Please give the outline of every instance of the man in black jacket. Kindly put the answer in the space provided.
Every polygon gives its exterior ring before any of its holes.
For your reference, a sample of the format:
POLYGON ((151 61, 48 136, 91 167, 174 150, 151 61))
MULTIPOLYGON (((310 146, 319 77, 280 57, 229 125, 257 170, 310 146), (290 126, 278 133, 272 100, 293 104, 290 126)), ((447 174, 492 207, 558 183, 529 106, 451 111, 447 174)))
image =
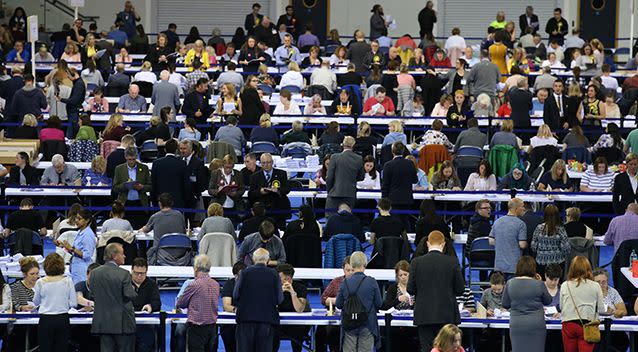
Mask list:
POLYGON ((56 99, 66 104, 66 108, 69 126, 67 128, 66 136, 70 139, 74 138, 79 128, 78 123, 79 117, 79 113, 82 108, 86 93, 86 87, 84 81, 83 81, 75 68, 71 67, 69 70, 69 77, 73 82, 73 86, 69 98, 61 98, 56 94, 56 99))
MULTIPOLYGON (((134 259, 131 272, 133 286, 138 296, 133 301, 133 306, 135 311, 142 311, 148 313, 159 312, 161 308, 161 300, 158 285, 154 280, 147 277, 148 265, 146 259, 140 257, 134 259)), ((152 325, 136 325, 136 351, 152 351, 155 340, 155 327, 152 325)))
POLYGON ((554 8, 554 16, 548 20, 545 31, 549 36, 549 43, 555 38, 559 44, 559 45, 563 45, 564 41, 564 37, 568 32, 568 23, 562 16, 562 8, 554 8))
POLYGON ((359 218, 352 213, 352 210, 348 204, 344 203, 339 205, 338 212, 327 219, 325 230, 324 229, 322 240, 326 242, 333 236, 339 234, 351 234, 362 243, 366 240, 364 232, 360 222, 359 218))
POLYGON ((186 95, 181 109, 187 118, 193 118, 199 122, 204 122, 214 111, 209 102, 208 86, 209 80, 205 78, 200 78, 197 82, 194 90, 186 95))
MULTIPOLYGON (((12 77, 8 80, 0 82, 0 97, 5 99, 5 109, 4 113, 6 122, 18 122, 19 120, 17 115, 12 109, 13 106, 12 101, 15 94, 18 91, 24 86, 24 80, 22 74, 22 68, 18 66, 12 68, 12 77)), ((16 128, 14 127, 8 130, 12 131, 16 128)))
POLYGON ((446 324, 460 324, 460 316, 456 298, 463 294, 465 286, 464 281, 458 261, 455 257, 442 254, 445 243, 444 235, 438 231, 432 231, 427 238, 428 254, 413 259, 410 266, 410 274, 407 286, 407 292, 417 298, 414 310, 414 323, 418 328, 421 351, 431 351, 434 338, 440 329, 446 324))
POLYGON ((250 184, 248 196, 250 201, 254 202, 258 201, 263 203, 266 209, 280 212, 272 215, 275 220, 278 227, 283 230, 285 227, 285 220, 290 218, 290 201, 287 195, 290 191, 287 173, 282 170, 273 168, 274 164, 271 154, 263 153, 260 158, 262 170, 253 174, 250 179, 250 184))
POLYGON ((177 147, 177 143, 173 138, 165 143, 166 156, 154 161, 152 167, 151 180, 152 178, 152 200, 157 201, 159 195, 163 193, 168 193, 173 196, 173 208, 183 208, 188 205, 188 201, 192 197, 190 189, 190 185, 189 178, 187 174, 187 166, 185 162, 176 156, 177 147))
POLYGON ((562 80, 558 79, 553 83, 553 90, 545 102, 543 110, 543 115, 544 123, 548 125, 552 131, 569 128, 569 124, 566 117, 567 105, 566 97, 563 93, 564 86, 562 80))
POLYGON ((528 82, 526 77, 521 77, 517 83, 517 87, 508 91, 510 102, 510 106, 512 107, 511 118, 514 124, 514 127, 518 129, 531 127, 531 123, 529 111, 533 108, 532 99, 532 95, 528 89, 528 82))
POLYGON ((15 113, 18 122, 21 122, 25 114, 32 114, 37 117, 42 117, 42 110, 45 110, 48 105, 45 95, 40 89, 35 86, 34 76, 29 73, 24 76, 24 86, 14 94, 12 101, 12 106, 11 110, 15 113))
POLYGON ((246 34, 249 36, 253 34, 254 30, 261 22, 263 18, 263 15, 259 13, 261 6, 259 3, 254 3, 252 6, 252 12, 246 15, 244 26, 247 32, 246 34))
POLYGON ((616 214, 624 214, 628 204, 636 202, 638 198, 637 182, 631 182, 631 178, 636 179, 638 172, 638 154, 629 153, 625 159, 627 166, 626 172, 618 174, 614 179, 613 192, 613 199, 612 203, 616 214))
MULTIPOLYGON (((181 158, 186 162, 186 172, 189 179, 192 195, 188 200, 187 206, 190 208, 204 209, 203 203, 200 203, 202 192, 208 188, 208 179, 209 181, 208 169, 204 164, 202 160, 196 156, 193 150, 193 141, 186 139, 179 142, 179 150, 181 158)), ((187 219, 193 222, 195 213, 191 212, 186 214, 187 219)))
POLYGON ((437 20, 437 12, 433 8, 433 1, 427 1, 426 7, 421 10, 418 15, 418 20, 420 29, 419 33, 421 38, 427 35, 432 36, 433 27, 437 20))
POLYGON ((526 33, 528 27, 532 28, 534 35, 539 29, 539 25, 540 25, 538 17, 535 13, 532 6, 527 6, 525 13, 519 16, 519 27, 522 34, 526 33))
POLYGON ((467 242, 465 248, 465 254, 468 259, 469 257, 471 244, 476 238, 489 236, 491 229, 491 225, 490 221, 491 217, 491 205, 489 199, 481 199, 475 203, 475 212, 470 219, 470 223, 468 231, 467 242))
POLYGON ((418 182, 416 170, 414 165, 411 161, 404 158, 405 145, 401 141, 397 141, 392 144, 392 149, 393 159, 384 164, 381 188, 383 198, 389 198, 392 204, 395 209, 407 209, 411 207, 414 200, 413 198, 412 185, 418 182))
POLYGON ((280 16, 275 27, 278 29, 282 23, 283 24, 286 25, 286 32, 290 34, 295 38, 299 37, 298 36, 297 29, 300 24, 297 18, 292 5, 288 5, 285 9, 286 13, 280 16))

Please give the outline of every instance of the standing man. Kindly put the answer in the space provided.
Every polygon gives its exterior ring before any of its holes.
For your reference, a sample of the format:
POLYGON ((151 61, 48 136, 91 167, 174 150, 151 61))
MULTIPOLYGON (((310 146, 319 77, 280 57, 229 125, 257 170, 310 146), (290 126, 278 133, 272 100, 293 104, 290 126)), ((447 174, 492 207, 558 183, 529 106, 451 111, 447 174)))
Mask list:
POLYGON ((428 235, 427 240, 428 253, 413 260, 410 266, 410 274, 406 292, 415 296, 416 301, 414 309, 414 323, 418 328, 419 339, 422 352, 429 352, 432 348, 432 343, 440 328, 447 324, 460 324, 460 316, 456 298, 464 293, 465 286, 459 263, 455 257, 442 254, 445 246, 445 236, 439 231, 433 231, 428 235))
MULTIPOLYGON (((181 110, 183 114, 185 114, 187 118, 193 118, 199 122, 205 123, 207 118, 211 116, 214 110, 209 103, 208 85, 209 81, 207 78, 199 78, 196 82, 192 91, 186 94, 181 110)), ((199 61, 195 61, 194 66, 198 66, 201 65, 199 61)))
POLYGON ((135 350, 135 333, 136 327, 133 302, 137 295, 132 284, 130 273, 118 267, 124 264, 125 257, 122 245, 118 243, 112 243, 105 246, 104 257, 105 264, 93 270, 88 282, 94 295, 95 308, 93 316, 91 333, 100 335, 100 343, 101 351, 110 351, 131 352, 135 350))
POLYGON ((514 127, 518 129, 523 128, 530 128, 531 126, 530 112, 533 108, 532 99, 532 94, 528 89, 528 82, 527 77, 520 77, 515 88, 508 90, 512 111, 510 117, 514 123, 514 127))
POLYGON ((355 143, 355 139, 350 136, 346 136, 343 140, 342 144, 343 150, 341 153, 333 154, 330 159, 326 180, 328 195, 326 203, 326 210, 331 209, 335 209, 342 203, 347 203, 351 208, 355 205, 357 186, 357 181, 363 180, 365 175, 361 156, 353 152, 353 147, 355 143))
POLYGON ((42 90, 35 86, 35 78, 28 72, 24 77, 24 86, 14 94, 12 101, 13 106, 11 110, 16 114, 18 123, 21 122, 26 114, 32 114, 37 118, 42 118, 42 110, 46 110, 47 106, 48 106, 46 98, 42 90))
POLYGON ((170 72, 164 69, 160 74, 160 81, 153 86, 151 102, 154 106, 153 111, 153 115, 158 116, 160 115, 160 111, 163 107, 170 106, 174 114, 179 111, 180 101, 178 87, 174 84, 169 82, 170 72))
POLYGON ((84 82, 74 67, 70 67, 69 70, 69 78, 73 83, 73 84, 69 98, 61 98, 56 95, 56 99, 66 104, 66 109, 69 126, 67 128, 66 137, 70 139, 74 138, 79 128, 78 123, 80 110, 82 109, 86 93, 86 87, 84 82))
MULTIPOLYGON (((152 189, 151 177, 148 166, 142 163, 137 161, 137 149, 133 146, 129 146, 124 153, 126 162, 115 167, 112 193, 117 194, 117 199, 127 207, 149 207, 148 194, 152 189)), ((128 211, 126 216, 135 230, 141 227, 146 223, 146 213, 139 211, 128 211)))
POLYGON ((617 214, 622 214, 630 203, 635 203, 638 198, 638 183, 637 179, 638 169, 638 155, 632 152, 626 156, 625 161, 627 167, 626 171, 615 176, 613 187, 613 199, 612 203, 614 207, 614 212, 617 214))
POLYGON ((237 279, 233 292, 232 304, 236 310, 237 329, 236 334, 238 352, 272 352, 275 326, 279 325, 279 318, 278 305, 284 300, 281 281, 276 270, 268 267, 269 257, 268 251, 261 247, 253 253, 252 258, 254 265, 242 270, 237 279))
POLYGON ((371 45, 365 41, 365 35, 362 31, 358 30, 355 33, 355 41, 350 44, 346 54, 346 58, 350 60, 350 63, 354 64, 354 68, 356 72, 363 72, 368 69, 364 63, 365 58, 371 50, 371 45))
POLYGON ((290 217, 290 201, 287 195, 290 191, 287 174, 285 171, 273 168, 273 160, 271 154, 263 153, 260 158, 262 170, 253 174, 250 179, 248 197, 251 202, 259 202, 263 203, 266 209, 279 211, 280 213, 273 215, 278 227, 283 230, 285 227, 285 220, 290 217))
POLYGON ((141 20, 140 16, 133 5, 131 1, 125 1, 125 7, 124 11, 117 13, 116 21, 120 20, 123 24, 123 30, 127 35, 130 40, 136 33, 135 29, 136 25, 135 23, 141 20))
POLYGON ((256 155, 253 153, 247 153, 244 157, 244 165, 245 167, 240 170, 245 185, 249 185, 251 176, 262 169, 257 165, 256 159, 256 155))
POLYGON ((555 8, 553 12, 554 16, 548 20, 545 30, 548 35, 549 33, 549 43, 553 40, 557 40, 558 44, 562 46, 564 42, 564 38, 568 31, 568 23, 562 16, 562 8, 555 8))
POLYGON ((433 1, 427 1, 426 6, 419 12, 418 16, 418 20, 420 29, 419 33, 422 40, 425 36, 429 37, 433 37, 433 27, 437 20, 437 11, 433 9, 433 1))
POLYGON ((254 30, 261 22, 263 18, 263 15, 259 13, 261 6, 259 3, 254 3, 252 6, 252 12, 246 15, 244 26, 247 32, 247 37, 253 34, 254 30))
POLYGON ((159 195, 163 193, 168 193, 172 195, 173 199, 173 204, 175 208, 183 208, 187 206, 191 197, 190 183, 187 171, 187 164, 181 159, 176 156, 178 144, 173 138, 165 143, 165 149, 166 152, 165 156, 153 162, 152 167, 153 171, 151 175, 152 183, 152 198, 155 203, 159 195))
MULTIPOLYGON (((392 206, 398 210, 410 210, 414 201, 413 196, 412 185, 418 182, 416 170, 413 163, 409 160, 404 158, 405 148, 404 143, 397 141, 392 144, 392 148, 393 159, 385 163, 383 170, 383 175, 381 187, 382 197, 390 199, 392 206)), ((401 215, 402 219, 407 229, 411 228, 409 220, 409 216, 401 215)))
POLYGON ((500 72, 498 66, 491 62, 489 58, 489 52, 486 50, 481 50, 480 56, 481 61, 472 68, 467 76, 467 83, 470 88, 470 95, 477 97, 482 93, 489 95, 493 104, 494 104, 496 96, 496 89, 500 79, 500 72))
MULTIPOLYGON (((134 259, 131 270, 132 282, 137 296, 133 301, 134 311, 142 311, 147 313, 158 312, 161 310, 161 302, 159 289, 157 284, 154 280, 147 277, 148 268, 148 264, 145 258, 139 257, 134 259)), ((155 326, 151 325, 141 325, 136 327, 136 352, 151 352, 155 343, 155 326)))
POLYGON ((195 257, 194 264, 194 281, 186 287, 184 291, 178 298, 176 304, 176 308, 188 308, 187 321, 188 326, 187 330, 188 350, 191 352, 198 352, 211 351, 215 345, 216 338, 216 328, 215 326, 218 314, 217 310, 220 291, 220 286, 209 274, 211 266, 210 260, 206 254, 201 254, 195 257))
POLYGON ((292 35, 296 38, 298 36, 297 29, 299 25, 297 18, 292 5, 288 5, 285 9, 286 13, 280 16, 275 27, 278 28, 283 24, 286 26, 286 32, 292 35))
POLYGON ((539 20, 537 15, 535 14, 532 6, 527 6, 524 14, 519 17, 519 27, 521 32, 521 36, 527 32, 527 28, 532 28, 532 33, 535 34, 539 29, 539 20))
MULTIPOLYGON (((187 195, 187 207, 191 208, 204 209, 204 205, 201 197, 203 191, 207 189, 209 176, 208 173, 208 169, 200 158, 195 155, 192 140, 185 139, 179 142, 179 150, 181 158, 186 164, 186 174, 190 185, 191 195, 189 198, 187 195)), ((186 213, 187 217, 192 223, 195 213, 186 213)))
MULTIPOLYGON (((238 277, 241 271, 243 271, 247 266, 242 262, 237 262, 232 267, 233 278, 226 281, 221 290, 222 306, 224 312, 232 313, 236 313, 236 307, 234 306, 232 301, 234 288, 238 277)), ((228 352, 237 352, 236 343, 236 325, 232 324, 220 326, 220 334, 224 344, 225 350, 228 352)))
POLYGON ((519 217, 525 212, 523 200, 517 198, 513 198, 508 201, 508 213, 494 221, 489 237, 489 244, 495 246, 495 262, 494 269, 503 272, 507 279, 513 277, 516 272, 516 265, 521 256, 521 250, 528 248, 527 235, 527 229, 525 223, 519 217))
POLYGON ((569 128, 569 124, 566 118, 567 101, 566 97, 563 93, 564 86, 562 80, 556 79, 553 84, 552 89, 552 93, 546 101, 543 107, 543 117, 544 123, 548 125, 553 132, 561 128, 565 129, 569 128))

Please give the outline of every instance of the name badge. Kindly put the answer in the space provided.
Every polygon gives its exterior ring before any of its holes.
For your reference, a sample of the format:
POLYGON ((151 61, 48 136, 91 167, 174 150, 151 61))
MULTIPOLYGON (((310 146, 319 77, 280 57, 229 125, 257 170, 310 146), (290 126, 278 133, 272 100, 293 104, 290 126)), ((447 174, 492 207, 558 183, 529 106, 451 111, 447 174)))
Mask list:
POLYGON ((196 176, 190 176, 190 181, 192 182, 196 182, 197 181, 196 176))
POLYGON ((466 85, 467 81, 466 83, 466 79, 463 79, 460 81, 461 85, 466 85))

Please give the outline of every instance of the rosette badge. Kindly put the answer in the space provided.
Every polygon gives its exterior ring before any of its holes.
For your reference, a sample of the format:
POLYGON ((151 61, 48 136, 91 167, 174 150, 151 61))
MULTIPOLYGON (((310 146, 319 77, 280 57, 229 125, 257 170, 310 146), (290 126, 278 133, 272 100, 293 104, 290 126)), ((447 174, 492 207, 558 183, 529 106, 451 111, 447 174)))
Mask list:
POLYGON ((278 180, 274 180, 272 184, 272 187, 275 188, 279 188, 280 186, 280 182, 278 180))

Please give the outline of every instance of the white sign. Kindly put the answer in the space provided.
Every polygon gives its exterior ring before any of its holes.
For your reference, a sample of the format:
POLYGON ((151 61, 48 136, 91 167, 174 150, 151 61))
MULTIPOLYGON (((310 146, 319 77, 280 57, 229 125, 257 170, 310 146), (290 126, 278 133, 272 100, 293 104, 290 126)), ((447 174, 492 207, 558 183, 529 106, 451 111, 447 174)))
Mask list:
POLYGON ((70 6, 73 7, 84 7, 85 5, 85 0, 69 0, 70 6))
POLYGON ((37 41, 38 39, 38 18, 37 14, 32 16, 27 17, 28 37, 28 41, 32 42, 33 43, 37 41))

